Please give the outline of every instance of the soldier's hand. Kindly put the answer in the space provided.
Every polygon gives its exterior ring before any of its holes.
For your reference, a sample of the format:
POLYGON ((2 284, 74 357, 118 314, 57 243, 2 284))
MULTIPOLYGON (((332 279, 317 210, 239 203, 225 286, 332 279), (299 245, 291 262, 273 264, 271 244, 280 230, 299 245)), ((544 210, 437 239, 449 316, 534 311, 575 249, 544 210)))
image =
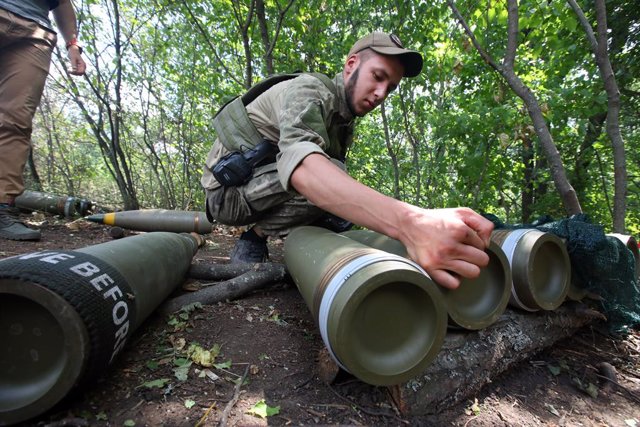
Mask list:
POLYGON ((480 273, 480 269, 488 264, 490 258, 485 251, 489 244, 493 223, 472 210, 468 208, 437 209, 427 210, 416 207, 401 230, 400 239, 406 246, 410 257, 425 269, 432 279, 442 286, 453 289, 459 286, 461 276, 467 278, 476 278, 480 273))

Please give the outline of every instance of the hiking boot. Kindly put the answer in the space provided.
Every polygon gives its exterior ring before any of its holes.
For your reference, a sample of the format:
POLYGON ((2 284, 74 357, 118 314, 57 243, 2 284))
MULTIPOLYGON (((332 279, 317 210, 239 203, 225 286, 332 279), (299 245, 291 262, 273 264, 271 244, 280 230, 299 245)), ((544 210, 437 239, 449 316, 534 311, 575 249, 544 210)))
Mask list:
POLYGON ((258 236, 253 229, 243 232, 242 234, 237 242, 230 255, 230 259, 231 263, 262 263, 268 261, 268 255, 267 238, 258 236))
POLYGON ((30 229, 19 220, 19 209, 7 206, 0 206, 0 237, 11 240, 17 240, 21 241, 28 240, 40 240, 41 234, 39 230, 30 229))

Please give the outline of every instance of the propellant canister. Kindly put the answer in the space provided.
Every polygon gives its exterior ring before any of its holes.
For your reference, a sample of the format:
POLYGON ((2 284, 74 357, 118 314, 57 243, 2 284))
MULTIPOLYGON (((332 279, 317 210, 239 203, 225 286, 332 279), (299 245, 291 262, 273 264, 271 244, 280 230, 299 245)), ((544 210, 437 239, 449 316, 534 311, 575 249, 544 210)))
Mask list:
POLYGON ((182 283, 194 255, 205 239, 198 235, 158 232, 135 236, 74 250, 48 250, 20 255, 0 260, 0 387, 0 425, 18 423, 42 414, 59 402, 74 388, 101 374, 121 351, 131 334, 154 309, 182 283))
POLYGON ((158 209, 146 209, 142 210, 134 210, 111 213, 91 215, 85 218, 90 221, 114 226, 118 226, 126 229, 146 232, 153 231, 184 232, 195 232, 201 234, 209 234, 212 230, 212 225, 208 220, 205 212, 158 209))
POLYGON ((78 214, 78 199, 68 196, 61 196, 35 191, 25 191, 15 198, 15 204, 17 208, 24 210, 45 212, 50 214, 63 216, 67 218, 71 218, 78 214))
MULTIPOLYGON (((440 288, 446 303, 450 325, 471 330, 482 329, 494 323, 504 311, 509 301, 511 290, 510 268, 504 252, 497 244, 491 242, 486 252, 489 256, 489 264, 481 270, 480 275, 475 279, 462 278, 459 287, 455 289, 440 288)), ((366 245, 404 257, 408 257, 406 248, 400 241, 370 230, 350 230, 341 234, 366 245)))
POLYGON ((606 235, 608 236, 616 238, 622 242, 631 252, 633 256, 636 275, 636 277, 640 278, 640 254, 638 244, 636 240, 633 236, 619 233, 610 233, 606 235))
POLYGON ((509 304, 514 307, 528 311, 553 310, 560 306, 566 298, 570 287, 571 267, 570 261, 566 247, 561 238, 549 232, 544 232, 531 228, 520 229, 501 229, 492 231, 491 240, 500 246, 506 255, 511 268, 512 284, 509 304))
POLYGON ((349 238, 319 227, 305 226, 294 229, 285 240, 284 255, 287 268, 319 327, 322 338, 330 354, 341 367, 363 381, 375 385, 390 385, 404 382, 423 372, 440 350, 446 333, 447 317, 442 295, 437 286, 418 265, 402 257, 366 246, 349 238))

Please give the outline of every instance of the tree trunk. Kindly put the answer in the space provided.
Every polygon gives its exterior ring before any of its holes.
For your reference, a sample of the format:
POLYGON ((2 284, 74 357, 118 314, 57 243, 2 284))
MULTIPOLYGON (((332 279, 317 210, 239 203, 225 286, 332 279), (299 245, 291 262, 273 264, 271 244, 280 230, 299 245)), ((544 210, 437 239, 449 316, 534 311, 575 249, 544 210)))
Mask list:
POLYGON ((391 137, 389 132, 388 121, 386 115, 385 106, 384 102, 380 105, 383 122, 383 127, 384 131, 385 143, 389 157, 390 157, 392 165, 394 177, 393 184, 393 190, 394 198, 400 200, 400 187, 399 189, 400 175, 399 166, 397 154, 394 150, 391 141, 391 137))
POLYGON ((504 371, 527 359, 558 341, 573 335, 576 331, 602 315, 587 309, 581 303, 570 303, 552 311, 531 313, 507 309, 502 317, 488 328, 478 331, 448 332, 443 347, 436 358, 423 374, 405 383, 389 388, 394 402, 402 414, 421 415, 436 413, 471 396, 504 371))
POLYGON ((37 171, 35 163, 33 157, 33 149, 32 147, 29 151, 29 153, 28 160, 27 160, 31 177, 34 181, 35 187, 38 190, 42 190, 42 186, 40 177, 37 171))
POLYGON ((234 13, 239 32, 241 36, 243 46, 245 54, 245 81, 244 85, 247 90, 252 86, 253 80, 253 58, 250 43, 250 37, 249 30, 253 19, 255 8, 255 0, 251 0, 248 9, 247 16, 243 20, 242 13, 242 6, 244 3, 237 0, 232 0, 232 9, 234 13))
POLYGON ((498 65, 494 60, 479 44, 469 26, 456 7, 453 0, 447 0, 450 8, 477 50, 485 61, 504 78, 516 95, 522 99, 526 107, 546 156, 547 160, 554 183, 562 201, 567 214, 571 215, 583 212, 576 194, 567 178, 561 158, 547 125, 536 97, 515 73, 514 64, 517 46, 518 26, 518 6, 516 0, 508 0, 508 23, 507 48, 502 65, 498 65))
POLYGON ((535 167, 533 159, 534 159, 534 152, 531 139, 528 135, 522 135, 522 160, 524 168, 524 176, 523 189, 521 197, 522 209, 522 216, 521 220, 523 224, 529 223, 533 209, 534 199, 534 185, 535 167))
POLYGON ((589 41, 597 63, 607 96, 608 103, 607 118, 607 132, 612 144, 614 159, 614 179, 615 183, 614 192, 613 225, 613 231, 619 233, 625 233, 626 198, 627 190, 627 174, 624 144, 619 125, 620 99, 620 94, 608 54, 608 41, 606 11, 606 6, 604 0, 595 0, 595 5, 597 24, 597 37, 578 4, 573 0, 567 0, 577 16, 586 34, 589 41))
POLYGON ((265 52, 263 58, 265 62, 265 67, 268 76, 274 73, 273 61, 273 57, 267 22, 264 0, 256 0, 256 13, 263 45, 265 52))
POLYGON ((589 117, 587 127, 583 141, 577 154, 574 170, 575 177, 574 182, 574 186, 578 195, 582 195, 587 186, 588 176, 583 175, 584 171, 587 171, 594 157, 594 145, 602 132, 602 128, 607 116, 606 112, 601 112, 589 117))

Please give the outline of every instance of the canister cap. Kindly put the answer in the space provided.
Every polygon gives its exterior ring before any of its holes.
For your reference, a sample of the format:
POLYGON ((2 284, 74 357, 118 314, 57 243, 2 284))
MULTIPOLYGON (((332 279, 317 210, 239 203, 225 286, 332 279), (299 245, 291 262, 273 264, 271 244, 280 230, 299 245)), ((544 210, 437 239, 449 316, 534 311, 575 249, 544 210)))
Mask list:
POLYGON ((446 334, 447 316, 443 297, 436 284, 423 274, 404 262, 385 260, 367 266, 349 276, 334 297, 326 319, 329 347, 343 367, 360 379, 372 385, 390 385, 402 383, 421 374, 438 354, 446 334))
POLYGON ((508 260, 499 245, 492 241, 487 251, 490 260, 488 265, 481 269, 480 276, 474 279, 463 279, 457 289, 445 289, 443 290, 451 324, 462 328, 472 330, 482 329, 494 323, 504 311, 509 301, 511 293, 511 274, 508 260))

